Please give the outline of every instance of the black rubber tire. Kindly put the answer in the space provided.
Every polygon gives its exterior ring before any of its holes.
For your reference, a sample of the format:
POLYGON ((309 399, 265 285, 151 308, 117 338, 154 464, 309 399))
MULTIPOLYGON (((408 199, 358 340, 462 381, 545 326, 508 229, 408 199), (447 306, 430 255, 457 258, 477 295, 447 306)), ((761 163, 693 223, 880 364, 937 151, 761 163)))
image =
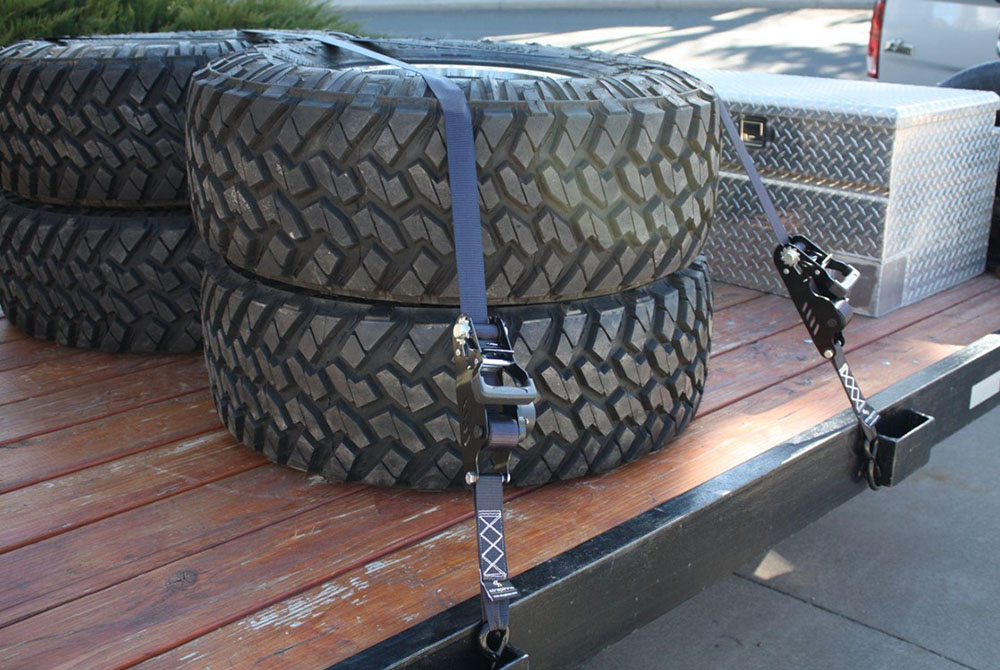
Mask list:
POLYGON ((198 304, 203 270, 211 254, 185 210, 148 211, 98 210, 75 211, 29 202, 11 195, 0 195, 0 305, 11 322, 28 334, 70 346, 121 352, 195 352, 202 343, 198 304))
MULTIPOLYGON (((328 298, 250 278, 226 265, 206 272, 202 303, 207 358, 212 394, 221 419, 237 437, 272 460, 336 480, 434 490, 462 484, 461 462, 456 444, 457 422, 450 329, 456 314, 455 309, 368 304, 328 298)), ((513 484, 529 485, 605 471, 663 447, 691 421, 702 396, 710 347, 711 287, 704 261, 698 260, 689 269, 630 292, 572 302, 495 309, 508 324, 519 362, 532 374, 541 394, 534 428, 512 457, 513 484)))
MULTIPOLYGON (((940 87, 987 91, 991 91, 1000 95, 1000 62, 988 62, 957 72, 941 82, 940 87)), ((1000 270, 1000 181, 997 182, 989 241, 987 261, 987 268, 1000 270)), ((1000 117, 997 124, 1000 125, 1000 117)))
POLYGON ((187 206, 188 200, 183 129, 187 86, 192 74, 212 59, 247 47, 234 31, 115 35, 20 42, 0 50, 0 189, 35 201, 63 205, 130 208, 187 206))
MULTIPOLYGON (((409 72, 347 69, 361 60, 310 41, 257 49, 213 62, 192 79, 188 142, 194 216, 209 244, 233 265, 257 276, 335 296, 409 304, 457 305, 457 288, 442 116, 423 79, 409 72)), ((532 45, 480 42, 377 40, 376 48, 399 59, 528 68, 574 76, 496 81, 477 77, 458 79, 469 95, 476 140, 488 296, 492 304, 544 303, 610 294, 642 286, 685 268, 696 257, 705 241, 714 203, 720 136, 716 95, 707 85, 666 65, 631 56, 532 45)))

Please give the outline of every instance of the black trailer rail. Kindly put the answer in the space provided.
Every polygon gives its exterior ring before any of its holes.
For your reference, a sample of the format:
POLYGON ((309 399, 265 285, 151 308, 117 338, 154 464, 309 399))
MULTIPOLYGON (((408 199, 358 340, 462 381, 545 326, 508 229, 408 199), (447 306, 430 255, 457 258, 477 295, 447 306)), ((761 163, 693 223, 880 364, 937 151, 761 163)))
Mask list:
MULTIPOLYGON (((849 409, 802 434, 534 568, 514 580, 522 596, 512 607, 512 616, 517 623, 517 642, 529 653, 516 668, 566 668, 587 659, 603 647, 669 611, 752 558, 869 488, 858 474, 858 422, 849 409)), ((1000 404, 1000 334, 992 334, 876 395, 872 402, 886 418, 894 412, 915 407, 936 418, 900 458, 899 482, 927 462, 932 446, 1000 404)), ((471 599, 332 667, 338 670, 370 668, 429 668, 476 667, 481 654, 473 642, 479 623, 478 602, 471 599)))

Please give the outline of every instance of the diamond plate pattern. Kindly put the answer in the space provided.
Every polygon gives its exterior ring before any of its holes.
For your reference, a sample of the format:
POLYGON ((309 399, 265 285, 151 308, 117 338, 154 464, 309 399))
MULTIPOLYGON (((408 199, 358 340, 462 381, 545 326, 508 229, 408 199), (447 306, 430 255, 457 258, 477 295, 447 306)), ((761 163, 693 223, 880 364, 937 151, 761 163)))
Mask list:
MULTIPOLYGON (((887 199, 883 196, 850 193, 826 187, 794 184, 765 178, 765 183, 779 213, 791 232, 801 232, 826 249, 875 260, 882 256, 885 229, 884 224, 888 208, 887 199)), ((775 242, 773 233, 763 214, 745 175, 726 172, 720 178, 716 211, 712 230, 706 251, 717 277, 722 281, 785 295, 786 291, 771 262, 775 242)), ((867 302, 860 295, 857 305, 867 302)))
MULTIPOLYGON (((769 136, 765 147, 750 151, 790 232, 804 234, 846 261, 859 264, 864 278, 852 298, 852 304, 860 314, 878 316, 954 285, 982 272, 985 263, 1000 146, 993 124, 998 104, 994 95, 983 92, 832 80, 793 76, 701 70, 694 73, 712 84, 737 118, 747 114, 766 118, 769 136)), ((724 141, 721 174, 712 233, 705 251, 719 280, 781 294, 785 291, 771 264, 773 238, 731 146, 724 141)))

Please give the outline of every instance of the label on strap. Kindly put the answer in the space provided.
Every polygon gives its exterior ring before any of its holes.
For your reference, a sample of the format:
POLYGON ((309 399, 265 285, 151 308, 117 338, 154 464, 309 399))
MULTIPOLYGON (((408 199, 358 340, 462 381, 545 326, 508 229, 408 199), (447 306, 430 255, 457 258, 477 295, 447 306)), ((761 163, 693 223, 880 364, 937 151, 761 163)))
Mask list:
POLYGON ((486 594, 491 601, 504 600, 518 597, 519 593, 512 583, 506 580, 493 580, 486 583, 481 583, 486 594))
POLYGON ((477 537, 480 571, 480 581, 484 593, 490 601, 506 600, 518 596, 518 592, 509 580, 504 530, 502 488, 502 475, 485 474, 480 476, 475 486, 477 537))

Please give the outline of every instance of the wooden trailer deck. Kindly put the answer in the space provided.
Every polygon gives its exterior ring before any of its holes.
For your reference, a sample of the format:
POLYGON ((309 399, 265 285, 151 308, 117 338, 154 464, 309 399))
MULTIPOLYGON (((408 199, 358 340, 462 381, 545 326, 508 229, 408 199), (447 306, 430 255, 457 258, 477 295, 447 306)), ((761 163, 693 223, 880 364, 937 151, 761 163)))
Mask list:
MULTIPOLYGON (((430 494, 331 484, 270 464, 238 443, 216 421, 201 356, 112 355, 72 350, 28 338, 0 319, 0 668, 280 668, 369 667, 385 656, 355 656, 374 646, 392 651, 391 639, 477 595, 471 496, 464 492, 430 494)), ((697 419, 680 439, 660 453, 600 477, 508 492, 508 545, 515 576, 615 528, 840 413, 848 406, 834 374, 812 347, 789 300, 717 284, 714 347, 707 392, 697 419), (572 523, 551 523, 571 510, 572 523)), ((850 359, 865 390, 873 394, 941 360, 1000 327, 1000 279, 986 275, 879 319, 857 317, 847 331, 850 359)), ((514 643, 544 659, 526 640, 516 607, 512 617, 514 643)), ((471 600, 462 610, 471 626, 478 610, 471 600)))

